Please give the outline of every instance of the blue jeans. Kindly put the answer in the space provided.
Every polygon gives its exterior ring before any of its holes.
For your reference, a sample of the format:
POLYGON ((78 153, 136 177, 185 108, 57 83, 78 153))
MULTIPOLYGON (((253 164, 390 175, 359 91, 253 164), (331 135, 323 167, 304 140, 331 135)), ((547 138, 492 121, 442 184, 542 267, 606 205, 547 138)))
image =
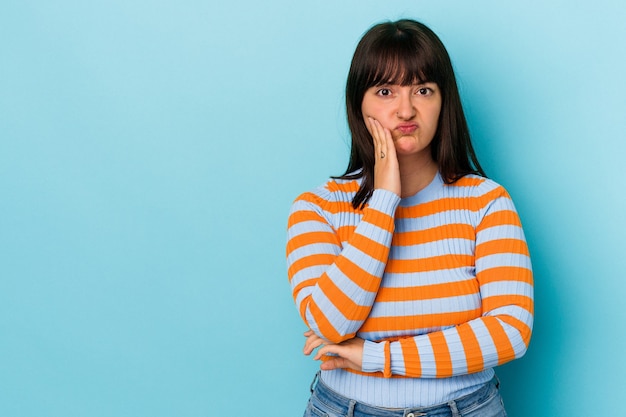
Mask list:
POLYGON ((473 393, 446 403, 429 407, 400 409, 376 407, 355 401, 336 393, 318 379, 303 417, 426 417, 507 417, 495 378, 473 393))

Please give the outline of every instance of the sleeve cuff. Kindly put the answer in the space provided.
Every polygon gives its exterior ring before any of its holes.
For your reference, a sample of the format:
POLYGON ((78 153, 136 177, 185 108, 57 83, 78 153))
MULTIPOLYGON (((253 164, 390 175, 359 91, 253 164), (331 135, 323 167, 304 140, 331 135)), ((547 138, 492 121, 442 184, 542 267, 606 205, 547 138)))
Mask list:
POLYGON ((382 372, 384 377, 391 377, 391 371, 390 348, 390 342, 374 342, 365 340, 363 351, 362 371, 370 373, 373 372, 382 372))
POLYGON ((399 196, 392 192, 384 189, 375 189, 372 195, 368 201, 368 206, 376 210, 391 216, 392 218, 401 200, 399 196))

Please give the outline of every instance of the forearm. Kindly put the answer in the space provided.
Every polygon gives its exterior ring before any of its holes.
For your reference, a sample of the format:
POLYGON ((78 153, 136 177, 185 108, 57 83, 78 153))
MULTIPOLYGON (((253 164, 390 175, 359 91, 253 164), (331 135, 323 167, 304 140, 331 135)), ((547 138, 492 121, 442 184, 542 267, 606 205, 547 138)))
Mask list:
POLYGON ((363 359, 363 372, 380 372, 388 376, 395 375, 424 378, 442 378, 479 372, 523 356, 528 346, 532 325, 532 315, 527 312, 518 317, 504 315, 496 316, 487 316, 444 330, 413 337, 408 337, 392 342, 366 342, 364 346, 363 359))

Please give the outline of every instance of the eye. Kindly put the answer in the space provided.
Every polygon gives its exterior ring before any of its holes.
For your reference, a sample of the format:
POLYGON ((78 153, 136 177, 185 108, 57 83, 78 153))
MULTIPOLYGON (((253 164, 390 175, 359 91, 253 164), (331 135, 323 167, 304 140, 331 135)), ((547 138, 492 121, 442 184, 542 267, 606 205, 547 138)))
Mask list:
POLYGON ((433 89, 432 89, 428 87, 419 87, 416 92, 418 95, 427 96, 428 96, 434 93, 433 89))
POLYGON ((377 95, 382 96, 390 96, 392 93, 390 89, 388 88, 381 88, 376 91, 376 93, 377 95))

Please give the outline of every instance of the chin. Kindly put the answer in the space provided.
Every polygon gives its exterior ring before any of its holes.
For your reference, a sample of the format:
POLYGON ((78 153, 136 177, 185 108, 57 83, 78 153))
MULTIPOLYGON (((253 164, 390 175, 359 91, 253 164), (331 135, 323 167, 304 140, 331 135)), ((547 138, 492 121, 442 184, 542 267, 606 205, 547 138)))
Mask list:
POLYGON ((404 153, 409 152, 407 153, 419 152, 425 148, 414 138, 400 137, 394 142, 397 153, 404 153))
POLYGON ((430 155, 430 146, 424 146, 418 143, 413 142, 411 143, 403 143, 397 142, 395 145, 397 155, 400 156, 417 155, 427 151, 430 155))

